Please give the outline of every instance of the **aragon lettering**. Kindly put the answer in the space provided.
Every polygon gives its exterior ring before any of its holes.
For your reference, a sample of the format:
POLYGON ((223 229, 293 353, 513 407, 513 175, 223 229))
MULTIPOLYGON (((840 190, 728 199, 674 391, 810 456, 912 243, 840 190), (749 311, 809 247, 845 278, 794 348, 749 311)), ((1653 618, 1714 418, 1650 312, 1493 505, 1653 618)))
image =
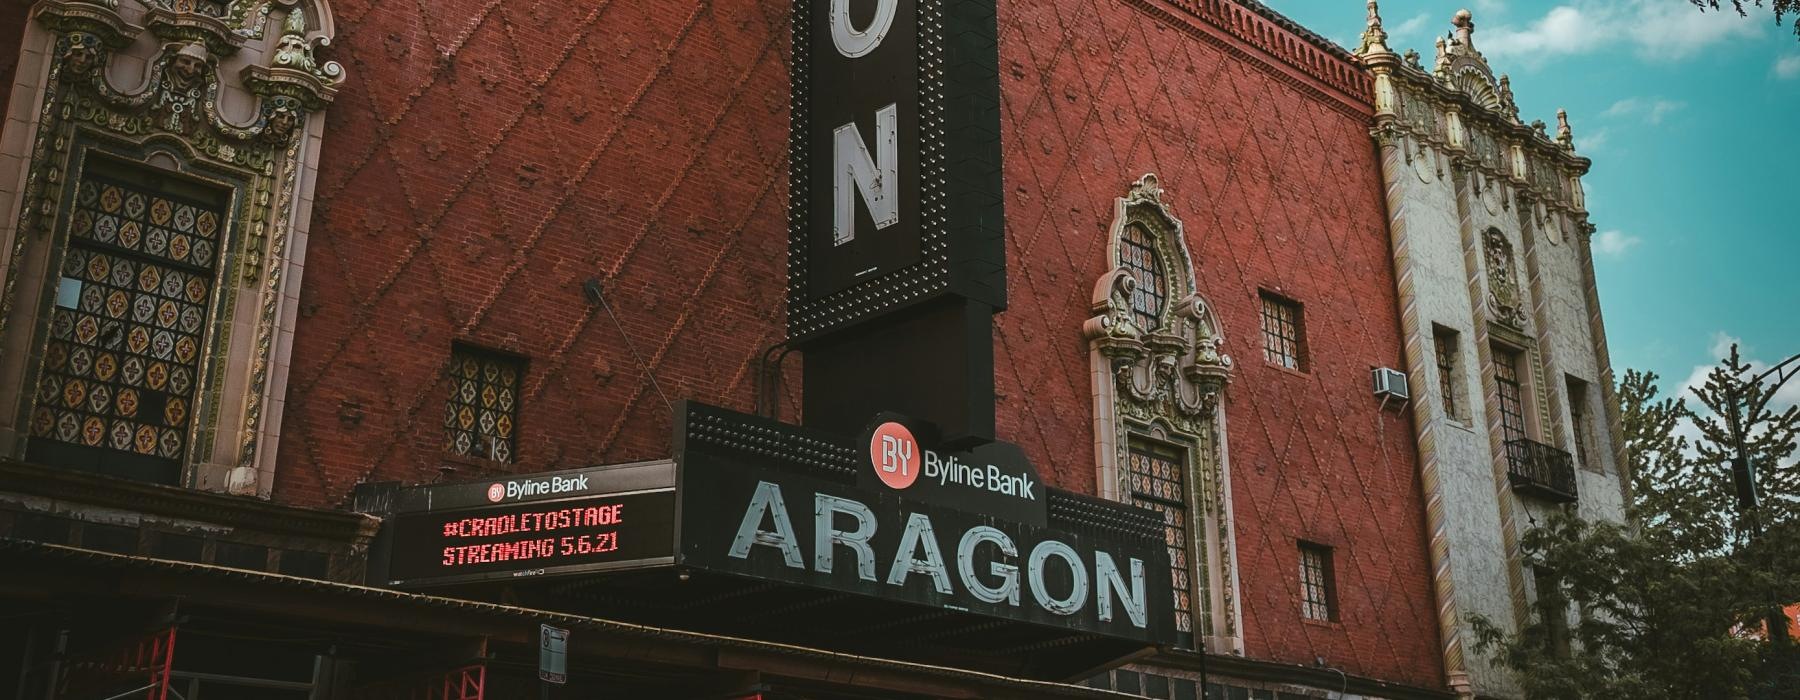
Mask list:
POLYGON ((728 552, 730 557, 748 561, 757 556, 776 556, 786 568, 806 571, 808 559, 802 545, 811 545, 811 572, 832 576, 840 552, 852 557, 854 575, 862 581, 903 587, 914 575, 926 579, 939 595, 966 596, 982 603, 1019 607, 1027 597, 1038 607, 1061 617, 1079 614, 1092 600, 1099 622, 1112 623, 1121 609, 1131 627, 1148 628, 1145 561, 1128 557, 1123 568, 1110 552, 1095 550, 1087 557, 1065 542, 1046 538, 1025 549, 1007 532, 984 524, 941 538, 927 514, 907 513, 894 551, 884 558, 872 546, 878 521, 870 506, 856 500, 819 493, 813 493, 813 542, 800 543, 780 485, 759 480, 741 519, 728 552), (955 567, 947 566, 945 552, 954 554, 955 567), (1051 586, 1052 574, 1066 585, 1051 586))

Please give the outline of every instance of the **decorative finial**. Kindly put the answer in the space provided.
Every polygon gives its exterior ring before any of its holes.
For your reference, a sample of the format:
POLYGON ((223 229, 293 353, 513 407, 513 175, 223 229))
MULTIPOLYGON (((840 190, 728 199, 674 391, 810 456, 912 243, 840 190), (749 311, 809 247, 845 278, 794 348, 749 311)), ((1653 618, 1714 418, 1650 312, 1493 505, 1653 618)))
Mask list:
POLYGON ((1417 51, 1409 48, 1404 54, 1403 57, 1406 63, 1413 68, 1423 70, 1420 55, 1417 51))
POLYGON ((1466 9, 1461 9, 1453 17, 1452 23, 1455 27, 1454 34, 1455 42, 1462 52, 1472 55, 1476 54, 1472 40, 1472 36, 1475 26, 1472 20, 1472 13, 1466 9))
POLYGON ((1510 77, 1506 74, 1502 74, 1499 79, 1496 92, 1499 99, 1501 110, 1506 117, 1515 123, 1519 122, 1518 110, 1510 82, 1510 77))
POLYGON ((1556 113, 1558 128, 1556 142, 1563 148, 1570 151, 1574 151, 1574 143, 1572 134, 1572 130, 1568 121, 1567 113, 1565 109, 1559 108, 1556 113))
POLYGON ((1382 26, 1377 0, 1367 0, 1367 13, 1366 28, 1361 38, 1361 45, 1357 52, 1360 56, 1379 53, 1392 53, 1385 43, 1388 37, 1382 26))
POLYGON ((1447 45, 1446 37, 1438 37, 1435 42, 1436 56, 1433 71, 1435 75, 1441 79, 1447 79, 1450 60, 1447 45))
POLYGON ((1541 120, 1533 120, 1530 125, 1530 126, 1538 135, 1547 137, 1547 124, 1541 120))

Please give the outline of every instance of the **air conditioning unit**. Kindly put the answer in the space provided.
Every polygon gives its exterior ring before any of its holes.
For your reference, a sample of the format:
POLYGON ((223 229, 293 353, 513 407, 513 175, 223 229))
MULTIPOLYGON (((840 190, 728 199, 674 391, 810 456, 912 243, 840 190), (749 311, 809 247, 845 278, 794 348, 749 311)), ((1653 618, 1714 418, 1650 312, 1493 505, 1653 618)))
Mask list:
POLYGON ((1376 397, 1391 398, 1403 401, 1410 399, 1408 379, 1406 374, 1398 370, 1383 367, 1374 369, 1372 373, 1373 389, 1376 397))

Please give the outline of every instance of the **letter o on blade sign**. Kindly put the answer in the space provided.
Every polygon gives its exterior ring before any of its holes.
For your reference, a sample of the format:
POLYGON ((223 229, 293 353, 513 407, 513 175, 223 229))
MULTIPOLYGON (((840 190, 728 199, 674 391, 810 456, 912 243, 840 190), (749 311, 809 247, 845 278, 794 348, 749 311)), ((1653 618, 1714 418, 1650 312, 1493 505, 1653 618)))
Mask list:
POLYGON ((888 487, 898 490, 910 487, 918 477, 921 464, 918 444, 908 428, 898 422, 886 422, 876 428, 871 438, 870 449, 870 459, 876 474, 888 487))

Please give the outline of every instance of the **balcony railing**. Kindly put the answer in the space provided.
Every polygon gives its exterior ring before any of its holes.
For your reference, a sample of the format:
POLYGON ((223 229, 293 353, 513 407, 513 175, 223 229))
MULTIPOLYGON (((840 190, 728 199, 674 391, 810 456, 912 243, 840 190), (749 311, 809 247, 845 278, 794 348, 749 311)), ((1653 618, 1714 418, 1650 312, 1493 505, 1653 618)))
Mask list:
POLYGON ((1515 439, 1506 443, 1509 466, 1509 479, 1515 490, 1555 502, 1564 503, 1578 501, 1578 495, 1574 463, 1570 453, 1548 445, 1527 439, 1515 439))

